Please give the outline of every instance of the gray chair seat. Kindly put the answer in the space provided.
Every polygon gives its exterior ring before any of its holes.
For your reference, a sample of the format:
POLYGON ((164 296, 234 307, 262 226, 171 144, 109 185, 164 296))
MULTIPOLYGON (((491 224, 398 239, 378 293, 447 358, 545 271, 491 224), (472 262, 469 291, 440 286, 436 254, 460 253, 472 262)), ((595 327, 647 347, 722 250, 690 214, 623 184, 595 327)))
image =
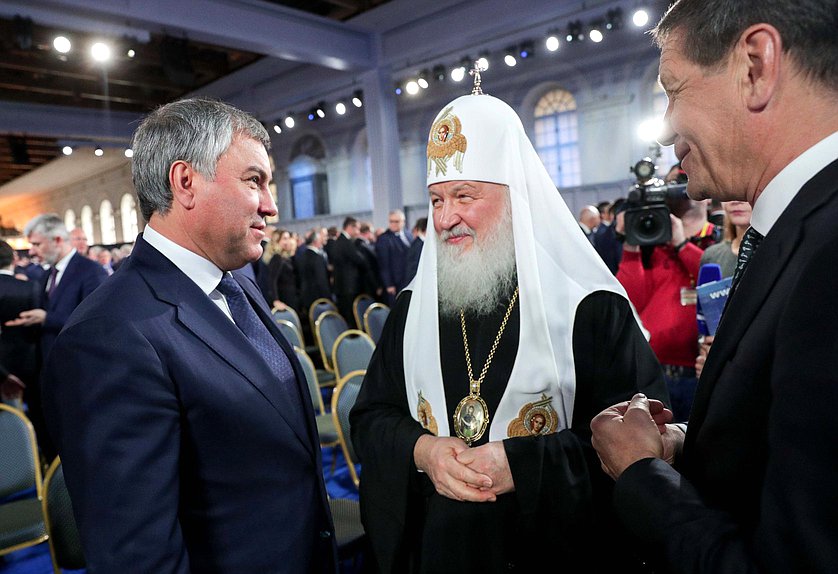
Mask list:
POLYGON ((316 415, 316 423, 320 444, 335 443, 338 441, 338 435, 335 427, 333 418, 330 413, 318 415, 316 415))
POLYGON ((47 532, 43 517, 42 502, 36 498, 30 498, 0 505, 0 548, 6 548, 46 536, 47 532))

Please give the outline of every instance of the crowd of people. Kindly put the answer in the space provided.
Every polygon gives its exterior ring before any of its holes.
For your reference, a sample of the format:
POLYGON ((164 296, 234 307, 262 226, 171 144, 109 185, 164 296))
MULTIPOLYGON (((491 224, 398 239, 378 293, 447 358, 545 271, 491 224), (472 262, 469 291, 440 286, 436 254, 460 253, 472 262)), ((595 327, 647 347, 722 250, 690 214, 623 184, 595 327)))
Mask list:
POLYGON ((325 298, 336 302, 339 310, 350 325, 355 323, 352 305, 357 296, 364 294, 391 307, 397 295, 415 276, 428 218, 418 218, 410 233, 405 227, 405 214, 400 210, 394 210, 388 216, 388 228, 375 230, 371 223, 360 221, 353 217, 346 217, 341 228, 312 228, 303 235, 281 228, 270 230, 270 241, 265 242, 262 257, 252 264, 253 275, 267 302, 275 309, 291 308, 300 316, 307 316, 311 305, 316 299, 325 298))
POLYGON ((661 50, 660 81, 669 98, 663 140, 681 160, 666 179, 687 179, 687 195, 667 203, 667 239, 646 244, 628 229, 630 200, 585 207, 577 219, 564 204, 511 106, 483 93, 477 68, 473 92, 447 103, 431 124, 426 148, 430 216, 405 233, 403 212, 393 211, 383 234, 349 216, 340 230, 311 229, 301 238, 265 223, 278 212, 270 190, 269 134, 257 119, 225 103, 200 98, 168 103, 145 117, 132 139, 134 183, 146 226, 116 274, 85 257, 56 216, 39 216, 25 227, 32 255, 48 265, 40 289, 14 277, 14 253, 0 242, 0 286, 15 281, 0 336, 38 342, 43 362, 40 382, 4 352, 0 377, 39 389, 42 421, 61 458, 88 565, 98 572, 336 572, 336 534, 324 485, 317 427, 302 368, 271 316, 272 306, 302 310, 316 298, 332 298, 349 322, 353 298, 364 292, 392 306, 351 413, 351 442, 361 462, 360 511, 369 546, 363 560, 370 572, 466 573, 554 568, 566 572, 838 572, 838 443, 832 414, 838 398, 838 306, 834 305, 838 204, 838 5, 835 0, 676 0, 652 33, 661 50), (715 336, 699 336, 696 295, 702 265, 716 265, 731 284, 715 336))

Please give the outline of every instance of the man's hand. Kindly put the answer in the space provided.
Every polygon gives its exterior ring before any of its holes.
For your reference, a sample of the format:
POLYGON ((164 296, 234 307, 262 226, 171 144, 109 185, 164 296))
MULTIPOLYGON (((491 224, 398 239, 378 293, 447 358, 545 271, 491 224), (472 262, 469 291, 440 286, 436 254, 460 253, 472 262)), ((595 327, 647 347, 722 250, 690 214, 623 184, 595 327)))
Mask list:
POLYGON ((40 325, 45 322, 46 312, 44 309, 32 309, 30 310, 22 311, 18 318, 6 322, 4 325, 10 327, 25 326, 40 325))
POLYGON ((471 469, 491 478, 492 484, 489 490, 496 495, 515 491, 515 486, 505 451, 502 441, 493 441, 478 447, 464 450, 457 455, 457 461, 467 465, 471 469))
POLYGON ((683 226, 683 222, 678 218, 671 214, 670 213, 671 229, 671 239, 670 244, 674 247, 684 243, 686 237, 683 226))
POLYGON ((492 490, 493 482, 490 477, 470 468, 465 464, 457 460, 459 454, 470 449, 460 438, 448 437, 437 437, 430 435, 422 435, 417 441, 414 447, 414 460, 418 469, 424 471, 432 481, 438 493, 454 500, 476 502, 496 501, 496 495, 492 490))
POLYGON ((668 423, 665 427, 665 431, 660 434, 663 441, 663 460, 672 465, 676 457, 682 451, 685 438, 685 434, 681 426, 668 423))
POLYGON ((397 290, 395 286, 391 286, 386 288, 387 293, 393 296, 394 296, 397 294, 397 290))
POLYGON ((697 377, 700 377, 704 365, 711 346, 715 337, 712 336, 705 336, 700 339, 699 353, 696 359, 695 368, 697 377))
POLYGON ((639 460, 651 457, 664 458, 664 447, 661 435, 668 430, 664 423, 666 410, 662 408, 658 414, 658 422, 654 419, 650 409, 650 401, 642 394, 636 394, 628 404, 621 403, 604 410, 592 420, 591 427, 593 433, 592 444, 597 451, 604 471, 616 480, 628 466, 639 460))

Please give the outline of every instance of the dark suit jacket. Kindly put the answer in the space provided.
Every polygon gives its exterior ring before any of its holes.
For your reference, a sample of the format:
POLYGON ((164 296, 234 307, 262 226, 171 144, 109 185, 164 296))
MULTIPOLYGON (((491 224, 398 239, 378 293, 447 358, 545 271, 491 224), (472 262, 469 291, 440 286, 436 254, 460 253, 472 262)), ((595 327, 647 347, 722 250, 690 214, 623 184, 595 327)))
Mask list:
MULTIPOLYGON (((107 273, 101 265, 75 252, 71 258, 61 277, 60 281, 47 299, 45 291, 42 304, 47 313, 45 321, 41 329, 41 356, 46 359, 57 336, 77 306, 100 285, 108 278, 107 273)), ((43 288, 47 289, 48 273, 44 279, 43 288)))
POLYGON ((335 242, 330 259, 334 267, 335 283, 335 292, 338 297, 348 297, 350 301, 363 290, 364 280, 364 275, 367 269, 367 262, 351 239, 341 234, 335 242))
MULTIPOLYGON (((399 291, 405 287, 409 281, 407 270, 407 254, 409 247, 394 233, 389 229, 380 236, 376 243, 376 253, 378 257, 381 277, 384 287, 395 287, 399 291)), ((412 240, 410 234, 405 231, 408 241, 412 240)))
POLYGON ((757 249, 727 307, 704 368, 690 418, 683 457, 677 464, 680 474, 658 459, 644 459, 629 467, 616 483, 615 501, 622 518, 637 535, 654 544, 651 554, 665 557, 672 572, 710 573, 757 572, 838 572, 838 427, 835 422, 835 406, 838 402, 838 273, 838 160, 805 184, 757 249))
POLYGON ((424 239, 417 236, 411 244, 406 256, 406 261, 405 280, 406 284, 413 280, 418 270, 418 267, 424 243, 424 239))
POLYGON ((9 275, 0 275, 0 363, 29 386, 36 380, 37 367, 36 348, 38 336, 37 329, 33 327, 6 327, 4 322, 17 318, 22 311, 29 310, 37 307, 40 296, 40 285, 33 281, 23 281, 9 275))
POLYGON ((376 253, 376 249, 375 244, 367 243, 360 238, 356 238, 355 243, 357 248, 366 261, 366 268, 363 283, 363 292, 375 297, 378 290, 382 288, 382 282, 380 274, 379 263, 376 253))
POLYGON ((298 276, 300 283, 300 295, 302 306, 301 311, 307 315, 310 307, 314 300, 321 298, 332 299, 331 287, 329 282, 327 264, 324 257, 307 248, 298 255, 298 276))
POLYGON ((610 224, 602 223, 593 234, 593 244, 597 252, 614 275, 616 275, 622 258, 623 250, 623 244, 617 238, 614 223, 610 224))
POLYGON ((332 572, 335 567, 334 537, 322 475, 320 451, 311 403, 303 374, 292 350, 275 326, 255 284, 234 273, 256 310, 294 366, 299 396, 292 397, 276 383, 270 367, 231 320, 191 280, 140 236, 129 262, 101 288, 83 302, 57 340, 43 379, 46 417, 61 456, 90 572, 219 573, 287 573, 332 572), (291 427, 288 400, 302 400, 307 427, 291 427))

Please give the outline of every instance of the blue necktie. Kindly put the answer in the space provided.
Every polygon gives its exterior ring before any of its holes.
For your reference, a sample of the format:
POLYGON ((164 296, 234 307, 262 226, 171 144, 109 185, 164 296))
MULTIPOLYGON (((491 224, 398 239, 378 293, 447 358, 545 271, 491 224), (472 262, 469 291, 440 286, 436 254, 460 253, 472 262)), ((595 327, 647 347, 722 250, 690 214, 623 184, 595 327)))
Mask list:
POLYGON ((293 368, 288 358, 280 348, 278 343, 256 313, 238 282, 229 273, 225 273, 216 289, 225 296, 235 323, 267 363, 274 374, 286 399, 286 403, 293 412, 296 419, 293 424, 305 425, 305 421, 300 395, 293 368))
POLYGON ((736 268, 733 275, 731 287, 731 292, 736 289, 751 258, 763 239, 763 235, 756 231, 753 227, 749 227, 745 233, 739 248, 736 268))

